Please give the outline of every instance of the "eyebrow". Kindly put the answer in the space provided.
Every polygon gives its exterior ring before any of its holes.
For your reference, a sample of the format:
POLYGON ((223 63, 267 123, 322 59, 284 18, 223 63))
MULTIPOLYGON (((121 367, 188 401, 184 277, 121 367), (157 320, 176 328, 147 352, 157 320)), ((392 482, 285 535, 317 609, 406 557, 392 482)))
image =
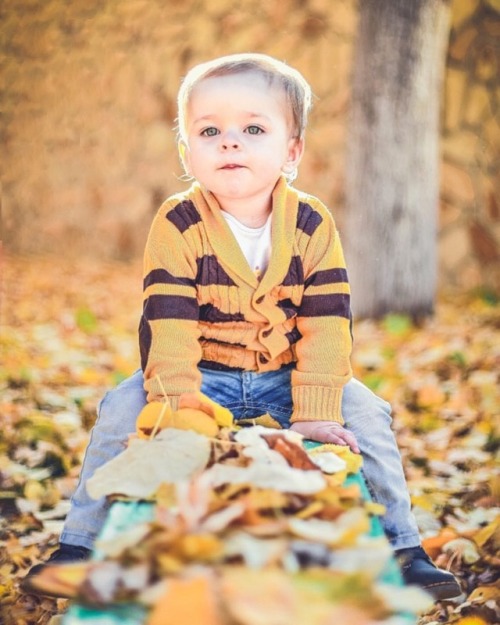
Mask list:
MULTIPOLYGON (((269 121, 272 119, 264 113, 255 113, 250 111, 246 112, 245 110, 244 116, 249 119, 261 119, 269 121)), ((211 121, 218 118, 218 113, 203 115, 194 119, 192 123, 197 123, 207 121, 211 121)))

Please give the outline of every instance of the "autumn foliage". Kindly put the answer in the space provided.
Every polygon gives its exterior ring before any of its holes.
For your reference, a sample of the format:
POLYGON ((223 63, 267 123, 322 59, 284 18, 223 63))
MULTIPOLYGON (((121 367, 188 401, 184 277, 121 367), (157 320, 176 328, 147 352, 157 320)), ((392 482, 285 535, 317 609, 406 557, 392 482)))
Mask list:
MULTIPOLYGON (((140 310, 140 266, 59 263, 50 258, 7 259, 4 264, 0 380, 1 389, 0 474, 0 620, 7 625, 44 624, 67 607, 66 601, 19 594, 17 584, 32 564, 47 556, 55 548, 98 403, 105 391, 137 368, 136 328, 140 310)), ((426 548, 439 565, 455 572, 465 593, 457 604, 436 605, 420 618, 421 624, 444 623, 483 625, 499 622, 498 585, 500 538, 499 513, 500 484, 497 471, 500 351, 500 315, 497 301, 486 293, 440 298, 435 316, 417 327, 405 316, 389 315, 379 322, 356 322, 354 364, 356 375, 393 404, 395 429, 402 452, 415 511, 426 548)), ((194 578, 178 582, 177 592, 163 595, 162 600, 171 606, 186 592, 197 598, 187 609, 205 612, 208 624, 218 608, 213 603, 210 578, 194 578)), ((146 443, 156 425, 161 431, 171 417, 166 411, 158 423, 162 405, 154 407, 138 432, 145 437, 137 443, 146 443)), ((279 579, 270 580, 277 593, 268 597, 269 605, 285 604, 291 589, 279 579)), ((256 494, 248 494, 245 506, 248 522, 258 523, 262 503, 256 494)), ((239 572, 222 581, 221 592, 235 595, 239 572)), ((349 616, 339 615, 339 622, 362 622, 358 605, 349 616)), ((280 438, 270 443, 284 457, 292 452, 280 438)), ((211 540, 195 547, 216 555, 218 546, 211 540)), ((217 423, 214 414, 208 416, 212 434, 228 423, 217 423)), ((182 410, 199 410, 204 398, 197 397, 182 410)), ((221 458, 227 451, 222 440, 217 449, 210 452, 221 458)), ((239 593, 241 609, 249 607, 247 595, 239 593)), ((166 502, 173 494, 167 490, 159 491, 166 502)), ((163 562, 166 567, 175 565, 175 558, 163 562)), ((327 509, 333 512, 335 506, 329 501, 327 509)))

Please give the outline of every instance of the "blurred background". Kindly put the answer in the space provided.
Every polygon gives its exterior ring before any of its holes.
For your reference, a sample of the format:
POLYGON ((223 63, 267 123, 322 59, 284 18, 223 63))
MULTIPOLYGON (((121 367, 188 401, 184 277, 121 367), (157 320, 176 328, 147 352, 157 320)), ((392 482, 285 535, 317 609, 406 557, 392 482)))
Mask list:
MULTIPOLYGON (((351 104, 353 64, 360 11, 356 0, 281 0, 274 2, 215 0, 4 0, 1 7, 3 96, 2 160, 3 176, 3 242, 8 253, 61 253, 82 258, 131 260, 140 259, 151 219, 165 197, 184 188, 175 145, 176 94, 183 75, 193 64, 230 52, 257 51, 271 54, 298 68, 310 81, 316 98, 297 186, 320 197, 332 209, 342 230, 346 204, 345 185, 347 129, 351 104)), ((449 5, 449 31, 440 104, 440 176, 438 268, 440 286, 499 289, 500 188, 500 0, 453 0, 449 5)))
POLYGON ((270 54, 298 68, 311 83, 315 99, 297 186, 321 198, 332 209, 347 251, 357 244, 348 273, 359 301, 388 287, 379 301, 365 301, 360 307, 368 318, 355 325, 354 374, 392 404, 397 432, 418 524, 437 563, 458 575, 467 599, 460 607, 440 605, 420 623, 499 622, 499 606, 491 602, 498 574, 498 426, 500 378, 500 0, 0 0, 2 243, 7 261, 0 265, 0 420, 0 623, 45 623, 64 606, 19 595, 16 581, 56 546, 100 398, 138 366, 137 326, 141 312, 142 252, 152 218, 166 196, 186 188, 176 151, 176 96, 181 79, 192 65, 231 52, 254 51, 270 54), (436 280, 441 291, 434 316, 421 323, 418 314, 432 309, 436 280))

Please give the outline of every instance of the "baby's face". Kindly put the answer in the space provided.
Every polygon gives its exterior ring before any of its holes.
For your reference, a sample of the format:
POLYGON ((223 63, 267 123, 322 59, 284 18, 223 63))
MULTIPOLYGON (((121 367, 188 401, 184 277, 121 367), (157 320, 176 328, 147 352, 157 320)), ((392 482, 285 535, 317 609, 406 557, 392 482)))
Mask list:
POLYGON ((203 80, 192 90, 186 113, 185 139, 181 143, 181 153, 187 171, 216 196, 223 208, 228 202, 270 196, 280 175, 294 170, 302 154, 303 142, 294 137, 292 115, 284 93, 279 87, 269 85, 263 76, 254 71, 239 74, 211 77, 203 80))

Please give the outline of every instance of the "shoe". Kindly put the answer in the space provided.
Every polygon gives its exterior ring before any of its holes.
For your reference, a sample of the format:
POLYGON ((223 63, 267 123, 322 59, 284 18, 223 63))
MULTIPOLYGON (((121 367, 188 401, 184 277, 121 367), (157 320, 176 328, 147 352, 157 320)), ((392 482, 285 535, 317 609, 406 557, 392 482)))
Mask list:
POLYGON ((48 566, 86 561, 90 558, 91 550, 87 548, 63 543, 60 543, 59 548, 51 554, 47 561, 36 565, 31 568, 26 576, 22 580, 20 584, 20 589, 26 592, 36 593, 36 589, 33 588, 31 582, 37 576, 48 566))
POLYGON ((436 601, 441 600, 455 598, 461 595, 462 591, 455 577, 450 573, 436 567, 422 547, 418 547, 400 549, 395 552, 396 559, 400 567, 404 582, 408 585, 417 585, 429 593, 436 601))

